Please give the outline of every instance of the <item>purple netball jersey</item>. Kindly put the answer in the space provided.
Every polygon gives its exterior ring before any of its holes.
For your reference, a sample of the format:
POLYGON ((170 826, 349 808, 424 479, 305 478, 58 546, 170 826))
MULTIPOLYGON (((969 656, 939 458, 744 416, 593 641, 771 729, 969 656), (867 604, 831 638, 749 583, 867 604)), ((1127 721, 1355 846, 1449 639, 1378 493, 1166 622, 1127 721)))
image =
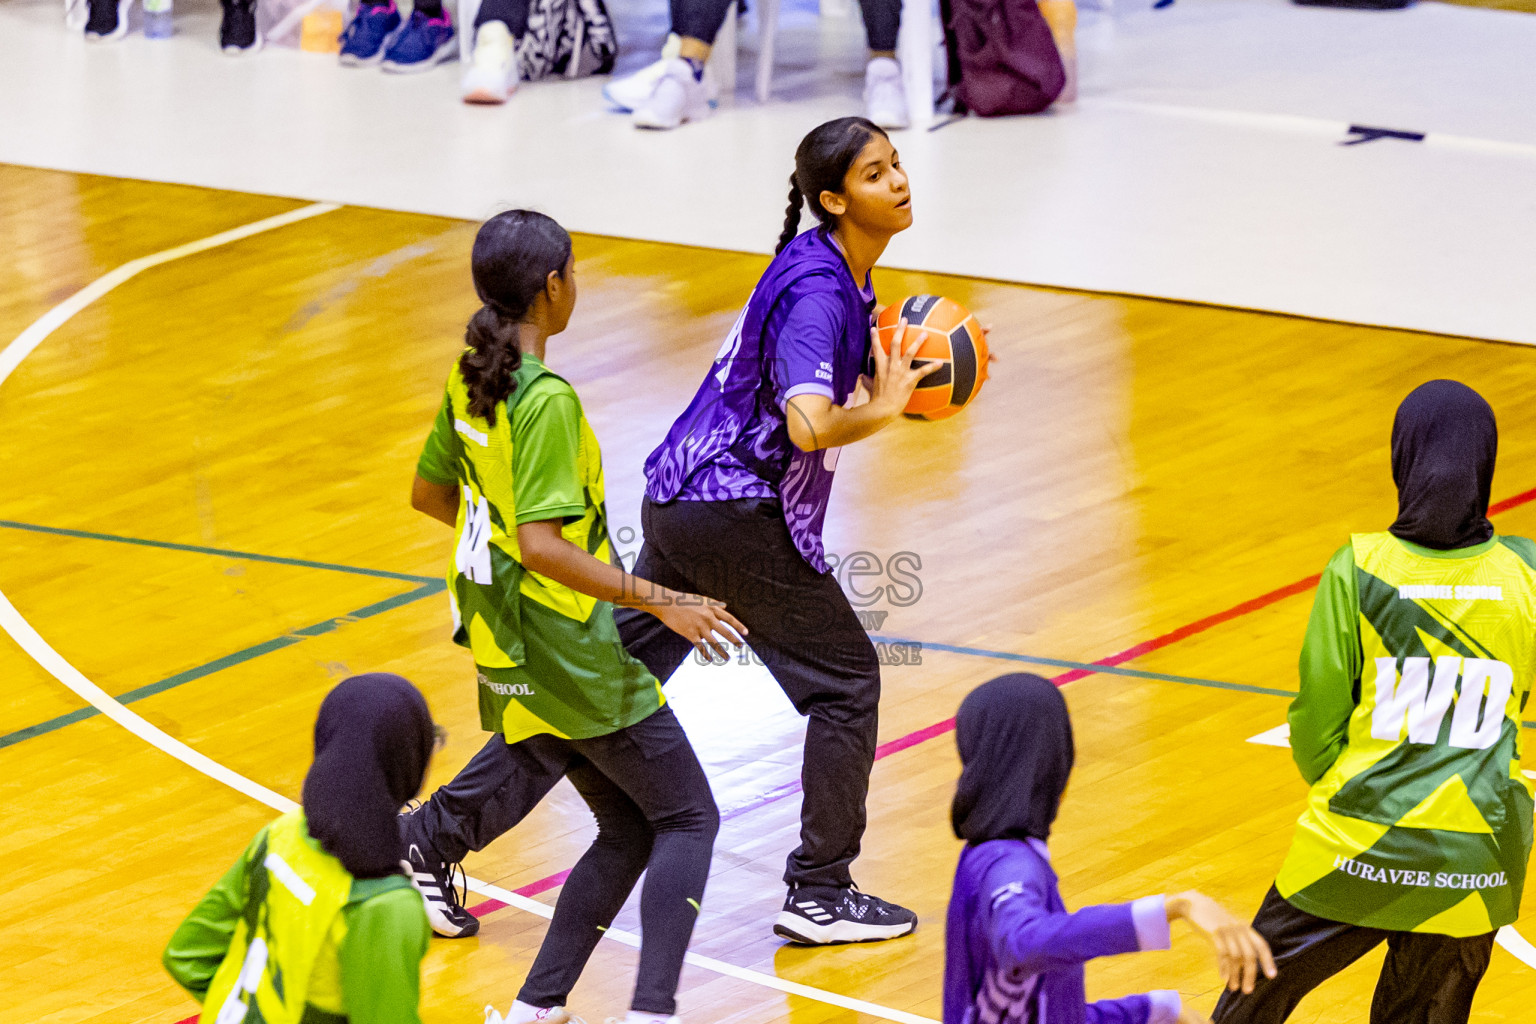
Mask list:
POLYGON ((801 234, 775 258, 752 294, 693 399, 646 462, 647 495, 653 502, 778 498, 797 550, 820 572, 828 571, 821 536, 839 448, 802 452, 788 437, 784 405, 798 394, 821 394, 840 405, 852 398, 868 354, 873 292, 867 281, 862 289, 854 281, 842 253, 824 228, 801 234))

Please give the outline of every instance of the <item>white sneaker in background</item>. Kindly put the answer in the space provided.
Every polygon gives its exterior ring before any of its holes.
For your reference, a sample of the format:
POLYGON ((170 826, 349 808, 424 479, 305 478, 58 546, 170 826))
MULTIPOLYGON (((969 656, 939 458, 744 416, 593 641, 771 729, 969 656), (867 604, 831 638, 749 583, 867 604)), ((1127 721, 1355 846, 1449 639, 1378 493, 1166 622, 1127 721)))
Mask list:
POLYGON ((711 112, 705 83, 695 78, 690 62, 679 58, 667 60, 649 96, 633 109, 633 122, 636 127, 663 130, 673 129, 686 122, 701 120, 711 112))
MULTIPOLYGON (((603 95, 610 104, 623 111, 632 111, 648 100, 664 71, 669 60, 676 59, 679 46, 678 36, 671 35, 660 59, 637 72, 622 78, 612 80, 603 87, 603 95)), ((703 82, 708 103, 712 108, 718 105, 719 89, 706 65, 703 82)))
POLYGON ((461 94, 464 102, 478 104, 502 104, 516 91, 519 79, 512 35, 506 23, 493 19, 477 27, 472 60, 461 79, 461 94))
POLYGON ((867 119, 888 131, 909 128, 910 120, 900 66, 894 59, 879 56, 867 64, 864 94, 867 119))

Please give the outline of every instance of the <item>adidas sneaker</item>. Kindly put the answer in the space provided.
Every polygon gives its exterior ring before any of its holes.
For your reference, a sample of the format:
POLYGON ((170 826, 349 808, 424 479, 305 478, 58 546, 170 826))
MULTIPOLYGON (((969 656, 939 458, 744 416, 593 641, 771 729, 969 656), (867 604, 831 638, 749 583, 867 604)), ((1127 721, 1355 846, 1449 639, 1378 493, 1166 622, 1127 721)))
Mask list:
POLYGON ((911 911, 862 892, 853 886, 837 889, 817 889, 795 886, 790 889, 784 905, 775 922, 774 933, 793 942, 809 945, 823 945, 887 940, 910 934, 917 927, 917 916, 911 911))
POLYGON ((452 875, 456 869, 463 878, 462 867, 434 859, 428 860, 413 842, 409 847, 407 860, 401 863, 403 867, 408 867, 412 883, 422 896, 429 922, 436 935, 447 938, 471 937, 479 931, 479 921, 463 907, 458 890, 453 886, 452 875))

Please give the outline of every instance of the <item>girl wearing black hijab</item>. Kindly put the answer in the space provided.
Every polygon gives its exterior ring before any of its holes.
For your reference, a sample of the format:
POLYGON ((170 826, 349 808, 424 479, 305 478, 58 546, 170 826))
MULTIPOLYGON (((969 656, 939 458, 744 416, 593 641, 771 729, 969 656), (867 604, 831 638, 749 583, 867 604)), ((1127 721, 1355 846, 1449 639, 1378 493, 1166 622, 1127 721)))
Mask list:
POLYGON ((203 1005, 201 1021, 343 1021, 352 1024, 418 1024, 419 967, 431 934, 421 900, 402 869, 401 841, 396 817, 402 805, 419 793, 435 743, 436 730, 422 694, 396 674, 371 674, 343 680, 323 701, 315 727, 315 758, 303 786, 303 808, 283 815, 259 831, 241 856, 176 931, 164 953, 165 968, 203 1005))
POLYGON ((1252 990, 1259 968, 1272 977, 1275 969, 1263 939, 1207 897, 1192 891, 1174 897, 1150 896, 1125 904, 1101 905, 1068 912, 1061 898, 1046 843, 1073 765, 1072 729, 1065 701, 1056 686, 1036 675, 1018 674, 996 678, 968 694, 958 713, 956 734, 963 767, 952 808, 953 830, 967 843, 959 860, 947 921, 943 1024, 1198 1024, 1206 1018, 1183 1005, 1178 992, 1163 990, 1093 1003, 1086 1002, 1083 963, 1097 957, 1170 946, 1169 922, 1182 918, 1211 940, 1218 950, 1221 975, 1229 988, 1252 990))
POLYGON ((1371 1024, 1462 1024, 1488 963, 1497 928, 1516 920, 1532 841, 1532 794, 1519 772, 1522 709, 1536 668, 1536 546, 1524 538, 1496 536, 1487 515, 1498 438, 1492 409, 1474 390, 1452 380, 1434 380, 1410 392, 1397 411, 1391 439, 1391 466, 1399 497, 1397 518, 1386 532, 1355 534, 1332 558, 1322 575, 1300 658, 1300 691, 1288 712, 1293 759, 1312 789, 1287 857, 1253 924, 1272 944, 1282 974, 1247 994, 1225 993, 1213 1016, 1220 1022, 1280 1023, 1309 991, 1384 941, 1389 947, 1371 1008, 1371 1024))

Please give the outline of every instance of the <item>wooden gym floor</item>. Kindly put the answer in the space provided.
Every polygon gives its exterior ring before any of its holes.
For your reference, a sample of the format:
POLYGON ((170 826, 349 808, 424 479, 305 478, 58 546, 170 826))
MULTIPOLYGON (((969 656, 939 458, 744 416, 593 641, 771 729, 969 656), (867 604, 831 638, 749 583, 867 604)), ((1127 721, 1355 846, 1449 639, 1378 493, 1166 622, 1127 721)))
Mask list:
MULTIPOLYGON (((881 297, 941 291, 982 314, 1001 360, 975 408, 945 424, 902 423, 844 454, 828 536, 830 550, 920 557, 918 602, 881 604, 880 635, 922 641, 922 664, 888 667, 860 885, 915 908, 924 924, 914 938, 870 947, 787 949, 769 934, 784 853, 794 844, 799 800, 762 782, 797 758, 794 731, 730 716, 732 674, 687 696, 723 705, 720 744, 770 751, 734 771, 696 952, 886 1008, 898 1020, 938 1016, 944 905, 957 846, 946 825, 956 761, 945 723, 970 686, 1005 670, 1063 675, 1076 722, 1080 762, 1052 844, 1070 905, 1195 886, 1250 914, 1278 868, 1305 790, 1283 750, 1246 741, 1282 722, 1314 574, 1350 531, 1383 528, 1395 511, 1386 447, 1395 404, 1422 380, 1452 375, 1481 390, 1502 420, 1499 530, 1536 534, 1535 350, 1162 302, 881 270, 881 297)), ((346 673, 389 669, 417 681, 453 735, 429 782, 445 781, 480 746, 468 654, 450 643, 439 582, 451 536, 406 504, 413 465, 474 302, 466 264, 474 224, 346 207, 147 270, 86 306, 44 341, 0 387, 0 590, 62 657, 149 722, 237 773, 296 799, 308 762, 313 714, 326 689, 346 673)), ((167 935, 272 812, 104 719, 9 639, 0 640, 0 792, 5 810, 0 930, 7 1021, 176 1023, 196 1009, 158 966, 167 935)), ((571 330, 550 344, 550 362, 576 384, 605 449, 614 529, 636 525, 642 460, 691 393, 764 263, 764 258, 585 236, 576 239, 581 298, 571 330)), ((61 301, 125 262, 303 206, 288 200, 0 166, 0 347, 61 301)), ((478 940, 434 942, 425 967, 425 1020, 476 1021, 485 1002, 509 1003, 543 931, 542 919, 510 907, 486 914, 478 940)), ((591 834, 585 810, 563 786, 531 819, 468 863, 470 874, 553 902, 549 877, 571 865, 591 834)), ((684 974, 682 1012, 692 1022, 851 1021, 851 1010, 691 966, 684 974)), ((1097 962, 1088 971, 1091 995, 1175 986, 1208 1011, 1217 980, 1204 945, 1181 933, 1172 951, 1097 962)), ((603 942, 571 1006, 594 1022, 625 1009, 633 951, 603 942)), ((1501 948, 1480 991, 1476 1020, 1528 1021, 1536 974, 1501 948)), ((1364 1022, 1379 955, 1346 972, 1303 1004, 1296 1021, 1364 1022)), ((1536 900, 1528 897, 1523 934, 1536 939, 1536 900)))

